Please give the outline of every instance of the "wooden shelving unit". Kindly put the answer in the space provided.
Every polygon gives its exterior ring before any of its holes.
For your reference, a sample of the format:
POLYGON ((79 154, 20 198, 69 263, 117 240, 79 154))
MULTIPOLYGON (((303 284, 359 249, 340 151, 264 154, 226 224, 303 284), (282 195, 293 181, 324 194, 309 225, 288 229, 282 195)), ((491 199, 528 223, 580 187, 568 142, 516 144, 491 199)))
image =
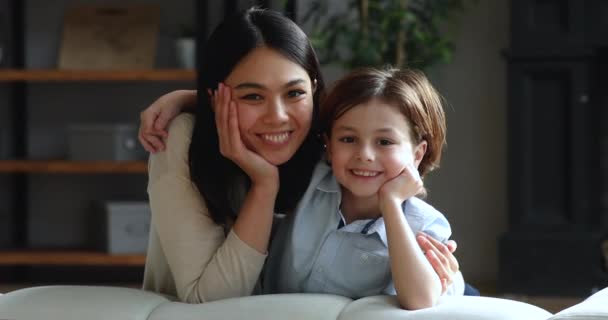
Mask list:
POLYGON ((83 162, 77 161, 65 161, 57 160, 53 161, 17 160, 2 160, 0 163, 0 173, 28 173, 71 174, 85 174, 89 173, 94 174, 120 173, 129 174, 138 174, 147 172, 147 163, 144 161, 126 161, 122 162, 100 161, 83 162))
POLYGON ((179 69, 136 70, 57 70, 49 69, 29 70, 5 69, 0 71, 0 82, 50 82, 113 81, 192 81, 196 79, 196 74, 195 70, 179 69))
MULTIPOLYGON (((125 178, 131 183, 145 180, 141 177, 147 173, 147 161, 128 161, 124 162, 102 161, 35 160, 31 158, 29 148, 39 142, 41 138, 32 136, 33 128, 40 123, 33 120, 31 106, 48 91, 51 99, 58 95, 74 90, 72 85, 76 83, 93 83, 102 86, 99 94, 103 94, 104 86, 119 87, 125 82, 139 91, 139 84, 157 89, 173 86, 169 82, 174 83, 173 87, 190 87, 197 79, 197 70, 172 68, 161 69, 101 70, 64 70, 54 69, 48 64, 26 63, 26 57, 29 50, 37 50, 26 42, 28 35, 26 25, 40 23, 34 19, 26 21, 28 14, 27 10, 32 10, 24 1, 10 0, 7 5, 8 29, 4 35, 8 35, 6 46, 9 58, 0 70, 0 86, 7 89, 9 112, 5 113, 11 119, 3 119, 9 126, 3 124, 3 133, 10 137, 9 149, 0 161, 0 176, 7 183, 11 199, 8 204, 2 203, 12 215, 9 219, 11 226, 4 232, 10 232, 10 243, 4 250, 0 250, 0 267, 5 267, 10 281, 28 282, 28 266, 88 266, 143 267, 145 263, 145 254, 115 255, 90 250, 53 250, 53 243, 49 243, 49 248, 32 247, 30 243, 29 228, 33 216, 29 204, 34 193, 39 191, 32 187, 38 177, 32 178, 37 175, 57 175, 46 178, 51 186, 56 180, 63 182, 72 178, 63 175, 96 175, 96 180, 99 176, 120 174, 131 175, 125 178), (44 69, 29 69, 27 65, 45 65, 44 69), (47 84, 54 88, 48 89, 47 84)), ((80 198, 68 200, 85 202, 96 200, 97 195, 83 194, 80 198)), ((207 5, 197 1, 193 3, 197 9, 193 12, 201 12, 207 5)), ((80 239, 70 244, 74 248, 86 247, 80 239)), ((200 24, 200 34, 206 34, 204 24, 200 24)), ((132 197, 132 188, 126 193, 125 198, 132 197)), ((145 185, 141 185, 142 199, 145 192, 145 185)), ((111 112, 124 112, 117 108, 111 112)), ((203 20, 195 16, 193 21, 203 20)), ((48 33, 57 31, 49 28, 48 33)), ((89 90, 82 94, 92 94, 89 90)), ((165 92, 157 92, 158 97, 165 92)), ((124 98, 116 95, 117 100, 124 98)))
POLYGON ((77 251, 54 251, 50 250, 40 251, 18 250, 20 251, 0 251, 0 266, 24 265, 35 266, 33 265, 44 266, 135 266, 137 267, 145 265, 145 255, 135 254, 113 255, 101 252, 77 251))

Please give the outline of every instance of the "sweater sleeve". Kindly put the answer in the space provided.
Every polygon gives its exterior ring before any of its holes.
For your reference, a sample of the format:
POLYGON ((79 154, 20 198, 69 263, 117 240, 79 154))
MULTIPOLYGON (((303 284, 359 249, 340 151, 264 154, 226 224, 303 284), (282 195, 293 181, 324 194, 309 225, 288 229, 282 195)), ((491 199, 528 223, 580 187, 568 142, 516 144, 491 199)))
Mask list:
POLYGON ((149 181, 148 190, 152 215, 152 223, 158 234, 159 241, 176 288, 178 298, 182 301, 190 303, 199 303, 226 298, 250 295, 256 284, 266 258, 265 254, 260 253, 243 242, 232 230, 225 236, 223 227, 213 223, 202 197, 190 179, 187 157, 193 122, 192 115, 181 115, 172 122, 165 151, 151 156, 149 164, 149 181))

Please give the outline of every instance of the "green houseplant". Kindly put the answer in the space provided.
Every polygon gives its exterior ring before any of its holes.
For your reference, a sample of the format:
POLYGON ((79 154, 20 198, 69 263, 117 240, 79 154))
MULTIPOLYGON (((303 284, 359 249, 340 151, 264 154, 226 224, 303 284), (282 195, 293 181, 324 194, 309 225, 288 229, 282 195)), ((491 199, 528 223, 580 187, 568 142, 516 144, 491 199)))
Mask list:
POLYGON ((321 63, 339 63, 347 69, 364 66, 379 66, 390 64, 399 67, 409 65, 423 69, 436 63, 449 61, 454 47, 449 37, 444 31, 446 25, 458 13, 464 10, 466 3, 473 0, 349 0, 348 11, 344 13, 329 15, 327 0, 312 1, 310 8, 303 17, 303 22, 312 22, 312 30, 310 37, 321 58, 321 63))

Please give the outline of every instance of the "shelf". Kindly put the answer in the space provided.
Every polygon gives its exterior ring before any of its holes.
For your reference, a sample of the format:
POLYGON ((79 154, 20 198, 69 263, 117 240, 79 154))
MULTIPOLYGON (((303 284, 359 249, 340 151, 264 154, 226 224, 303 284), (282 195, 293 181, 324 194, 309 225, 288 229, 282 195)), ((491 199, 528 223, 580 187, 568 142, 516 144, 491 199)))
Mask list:
POLYGON ((0 69, 0 82, 22 81, 27 82, 59 82, 82 81, 192 81, 196 80, 196 73, 194 70, 182 69, 129 70, 63 70, 41 69, 24 70, 12 69, 0 69))
POLYGON ((101 252, 75 251, 0 251, 0 265, 5 266, 27 265, 66 266, 145 266, 145 255, 137 254, 113 255, 101 252))
POLYGON ((63 161, 59 160, 53 161, 42 161, 28 160, 24 161, 16 160, 0 160, 0 173, 89 173, 124 173, 131 174, 147 172, 147 162, 143 161, 126 161, 122 162, 102 161, 93 161, 89 162, 81 161, 63 161))

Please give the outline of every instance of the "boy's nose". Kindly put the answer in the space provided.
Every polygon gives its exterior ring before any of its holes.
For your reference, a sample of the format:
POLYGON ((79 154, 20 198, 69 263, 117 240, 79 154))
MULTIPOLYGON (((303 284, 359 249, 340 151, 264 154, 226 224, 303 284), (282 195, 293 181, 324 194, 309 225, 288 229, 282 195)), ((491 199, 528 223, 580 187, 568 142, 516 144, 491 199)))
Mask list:
POLYGON ((358 155, 358 159, 362 161, 370 162, 374 161, 375 157, 375 155, 372 147, 366 145, 362 145, 359 149, 358 155))

